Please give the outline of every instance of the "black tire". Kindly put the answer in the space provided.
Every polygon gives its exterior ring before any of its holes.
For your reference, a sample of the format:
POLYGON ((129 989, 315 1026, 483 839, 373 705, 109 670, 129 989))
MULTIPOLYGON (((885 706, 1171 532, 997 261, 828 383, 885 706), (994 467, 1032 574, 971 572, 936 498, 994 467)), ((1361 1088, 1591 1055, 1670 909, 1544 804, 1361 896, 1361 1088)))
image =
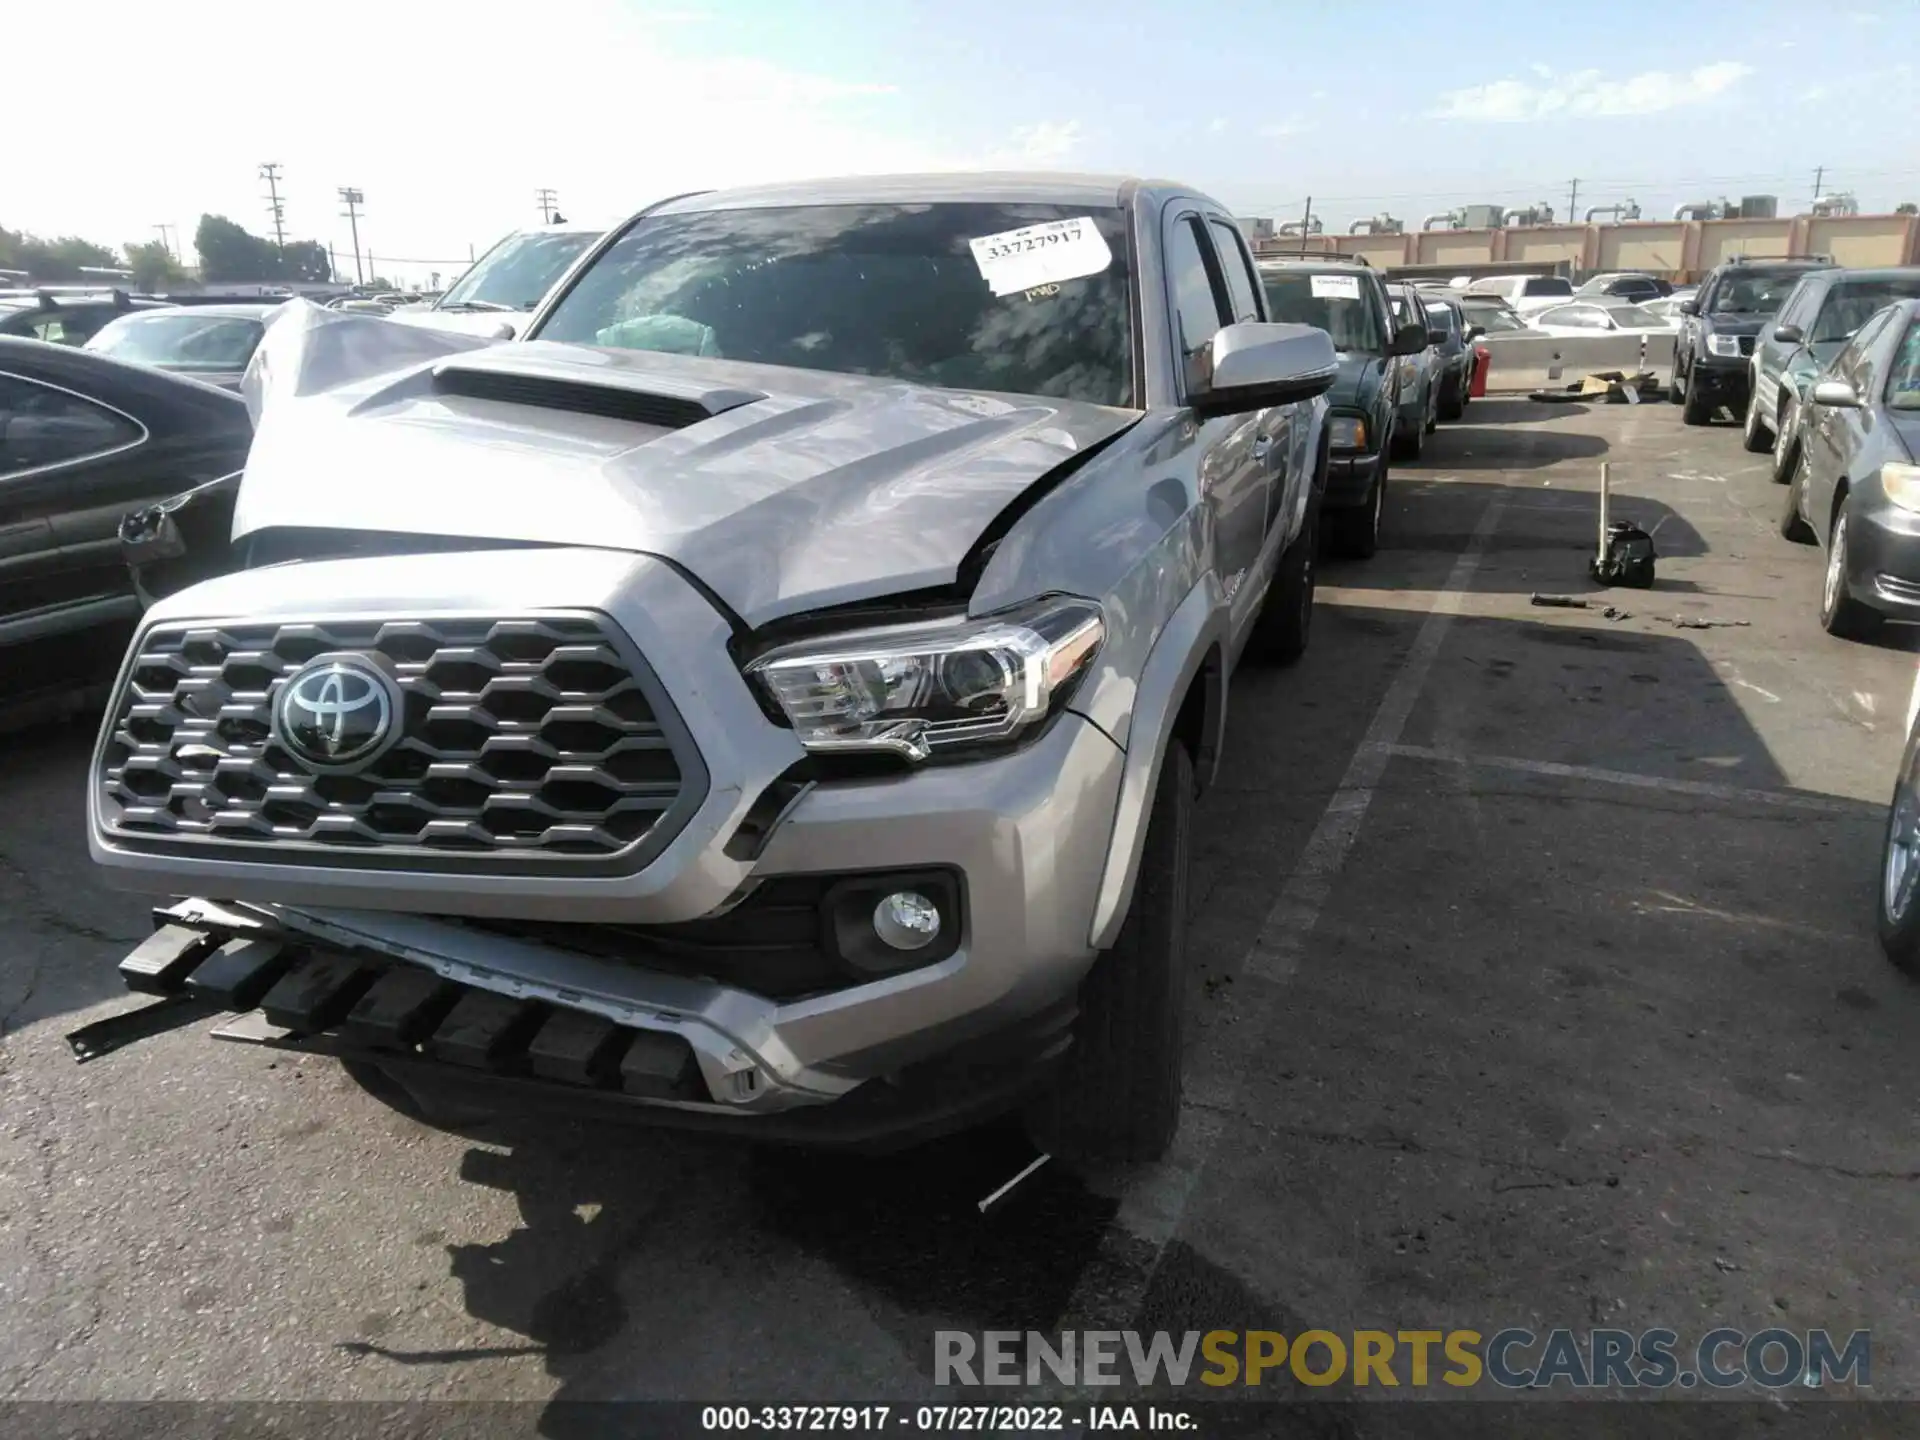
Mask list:
POLYGON ((1783 538, 1798 544, 1815 544, 1818 537, 1800 513, 1804 479, 1804 461, 1796 448, 1796 463, 1794 472, 1789 478, 1778 529, 1783 538))
POLYGON ((1705 426, 1710 423, 1717 408, 1715 404, 1700 397, 1690 383, 1684 397, 1683 423, 1690 426, 1705 426))
POLYGON ((1450 396, 1444 390, 1442 400, 1438 410, 1438 418, 1443 421, 1452 422, 1461 419, 1467 400, 1467 393, 1470 387, 1470 379, 1462 377, 1450 396))
POLYGON ((1319 500, 1317 494, 1309 503, 1308 511, 1300 531, 1279 558, 1277 569, 1248 643, 1249 657, 1261 663, 1282 666, 1292 665, 1304 654, 1309 641, 1315 586, 1314 562, 1319 542, 1319 500))
POLYGON ((1418 460, 1423 452, 1425 432, 1424 422, 1416 422, 1412 427, 1396 427, 1392 442, 1391 451, 1393 458, 1403 460, 1418 460))
POLYGON ((1823 630, 1837 638, 1860 640, 1870 639, 1879 629, 1884 616, 1850 595, 1846 581, 1848 537, 1852 527, 1850 495, 1840 506, 1835 516, 1828 541, 1828 561, 1823 583, 1820 617, 1823 630))
POLYGON ((1182 1094, 1186 918, 1194 780, 1191 760, 1183 744, 1174 739, 1163 756, 1131 907, 1113 947, 1099 955, 1082 984, 1073 1043, 1052 1085, 1029 1105, 1025 1120, 1037 1147, 1068 1163, 1093 1164, 1153 1161, 1164 1156, 1177 1131, 1182 1094))
POLYGON ((1878 939, 1888 960, 1908 974, 1920 979, 1920 873, 1920 805, 1920 727, 1909 736, 1890 804, 1880 860, 1877 911, 1878 939))
POLYGON ((1771 427, 1762 415, 1757 393, 1751 390, 1743 424, 1742 445, 1747 452, 1757 454, 1766 453, 1773 448, 1775 438, 1771 427))
POLYGON ((1670 403, 1679 404, 1685 402, 1686 396, 1683 370, 1678 356, 1676 356, 1667 393, 1670 403))
POLYGON ((1785 485, 1791 481, 1801 453, 1801 444, 1796 432, 1781 426, 1776 431, 1773 458, 1772 478, 1774 483, 1785 485))
POLYGON ((1436 431, 1439 421, 1439 403, 1437 391, 1437 387, 1430 387, 1424 429, 1424 434, 1431 434, 1436 431))
POLYGON ((1355 509, 1334 511, 1323 516, 1321 531, 1327 553, 1341 558, 1361 560, 1370 559, 1376 554, 1387 479, 1387 468, 1383 458, 1377 469, 1366 504, 1355 509))

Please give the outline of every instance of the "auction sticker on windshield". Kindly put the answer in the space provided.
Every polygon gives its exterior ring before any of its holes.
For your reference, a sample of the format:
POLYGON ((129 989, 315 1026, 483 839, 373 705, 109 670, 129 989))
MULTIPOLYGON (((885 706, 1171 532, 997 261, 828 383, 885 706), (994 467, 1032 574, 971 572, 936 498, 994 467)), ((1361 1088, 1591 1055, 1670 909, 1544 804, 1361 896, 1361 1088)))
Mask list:
POLYGON ((1112 262, 1111 250, 1090 216, 1043 223, 971 239, 969 243, 979 270, 995 296, 1006 296, 1050 284, 1082 278, 1103 272, 1112 262))
POLYGON ((1310 278, 1311 293, 1314 298, 1341 298, 1358 300, 1360 296, 1359 283, 1356 276, 1346 275, 1315 275, 1310 278))

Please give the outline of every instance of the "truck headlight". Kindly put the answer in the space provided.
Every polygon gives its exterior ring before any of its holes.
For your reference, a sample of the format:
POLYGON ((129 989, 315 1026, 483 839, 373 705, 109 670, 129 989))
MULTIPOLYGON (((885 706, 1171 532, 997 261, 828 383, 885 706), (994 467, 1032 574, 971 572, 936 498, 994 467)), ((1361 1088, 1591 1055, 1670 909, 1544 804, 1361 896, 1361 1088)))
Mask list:
POLYGON ((1362 451, 1366 449, 1368 440, 1365 419, 1355 416, 1335 415, 1329 418, 1329 448, 1335 451, 1362 451))
POLYGON ((889 753, 919 762, 938 749, 1012 742, 1046 717, 1089 667, 1105 635, 1101 608, 1086 600, 1052 597, 996 616, 861 632, 782 647, 750 663, 746 673, 787 717, 802 745, 811 751, 889 753))
POLYGON ((1739 339, 1735 336, 1713 333, 1706 336, 1707 347, 1710 354, 1721 357, 1737 357, 1740 353, 1739 339))
POLYGON ((1882 465, 1879 478, 1883 492, 1892 503, 1906 510, 1920 512, 1920 466, 1891 462, 1882 465))

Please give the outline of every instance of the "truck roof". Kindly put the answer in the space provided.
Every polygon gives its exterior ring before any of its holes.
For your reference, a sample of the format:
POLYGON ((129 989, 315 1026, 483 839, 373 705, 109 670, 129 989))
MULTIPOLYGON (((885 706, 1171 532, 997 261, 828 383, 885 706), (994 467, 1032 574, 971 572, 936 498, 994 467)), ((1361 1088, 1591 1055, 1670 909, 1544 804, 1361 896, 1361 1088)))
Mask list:
POLYGON ((1122 204, 1130 195, 1141 191, 1188 194, 1198 193, 1174 182, 1071 172, 1010 171, 927 173, 832 178, 702 192, 677 197, 658 206, 652 213, 671 214, 714 210, 856 204, 983 203, 1082 205, 1107 209, 1122 204))

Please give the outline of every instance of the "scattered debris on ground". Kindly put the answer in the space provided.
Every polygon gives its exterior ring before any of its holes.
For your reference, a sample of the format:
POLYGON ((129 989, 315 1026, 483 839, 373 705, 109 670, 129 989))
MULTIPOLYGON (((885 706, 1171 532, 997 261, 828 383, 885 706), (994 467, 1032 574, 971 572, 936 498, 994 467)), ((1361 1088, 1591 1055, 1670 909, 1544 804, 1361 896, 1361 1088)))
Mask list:
POLYGON ((1682 629, 1706 630, 1716 628, 1749 627, 1751 622, 1743 619, 1737 620, 1673 616, 1657 616, 1656 619, 1682 629))

